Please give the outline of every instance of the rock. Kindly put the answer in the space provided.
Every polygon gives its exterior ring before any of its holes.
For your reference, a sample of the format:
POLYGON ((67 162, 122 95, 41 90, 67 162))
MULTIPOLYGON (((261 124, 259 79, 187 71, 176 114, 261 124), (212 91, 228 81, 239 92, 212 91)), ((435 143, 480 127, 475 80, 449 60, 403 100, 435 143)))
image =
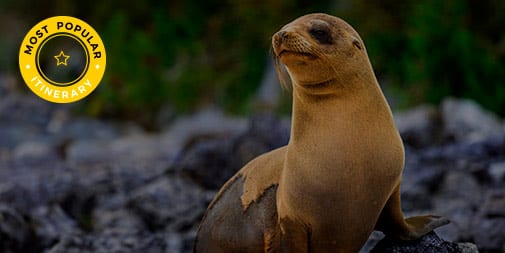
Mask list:
POLYGON ((483 201, 483 191, 474 176, 467 172, 450 170, 445 175, 444 181, 442 182, 440 191, 438 192, 439 196, 448 199, 463 199, 472 206, 475 207, 479 206, 483 201))
POLYGON ((174 170, 179 171, 187 175, 200 185, 208 189, 217 190, 232 176, 242 167, 248 162, 257 156, 286 144, 289 138, 289 127, 276 117, 268 114, 257 114, 250 122, 249 128, 245 131, 227 138, 215 138, 211 139, 207 138, 198 139, 181 151, 180 155, 175 161, 172 167, 174 170))
POLYGON ((74 179, 70 172, 65 167, 60 164, 53 164, 38 167, 37 169, 33 169, 31 166, 25 167, 26 166, 8 168, 5 170, 0 170, 4 176, 0 178, 0 203, 9 203, 9 205, 20 210, 30 210, 39 206, 46 205, 50 202, 58 202, 65 198, 68 192, 80 187, 75 184, 74 179))
POLYGON ((498 185, 499 184, 504 182, 505 180, 505 161, 501 161, 499 162, 493 163, 489 166, 488 173, 494 183, 498 185))
POLYGON ((481 204, 481 214, 488 217, 505 218, 505 189, 501 188, 502 189, 496 189, 488 190, 485 195, 483 202, 479 204, 481 204))
POLYGON ((440 117, 439 113, 435 107, 427 105, 422 105, 415 108, 403 112, 395 113, 394 117, 395 123, 401 135, 404 142, 409 145, 416 148, 420 148, 440 143, 444 140, 441 139, 442 135, 440 117))
POLYGON ((91 164, 104 163, 112 160, 112 153, 109 147, 110 146, 109 141, 101 140, 84 140, 75 142, 69 145, 66 152, 67 162, 72 165, 83 164, 91 164))
POLYGON ((0 122, 14 122, 21 125, 28 125, 39 128, 45 131, 45 128, 52 116, 53 109, 56 105, 45 101, 33 95, 25 95, 17 93, 14 93, 0 100, 0 122))
POLYGON ((364 246, 363 246, 359 252, 360 253, 368 253, 375 247, 378 242, 384 238, 384 234, 381 232, 377 231, 373 231, 371 235, 369 237, 367 241, 364 246))
POLYGON ((31 223, 39 245, 44 249, 53 245, 66 235, 69 234, 81 232, 76 221, 69 217, 62 208, 57 205, 52 205, 48 206, 41 206, 36 208, 30 212, 31 223))
POLYGON ((124 137, 111 142, 109 148, 114 161, 122 160, 128 163, 141 161, 145 162, 152 161, 160 162, 164 160, 168 160, 170 157, 175 155, 164 151, 162 148, 157 135, 147 135, 136 135, 124 137))
POLYGON ((38 252, 39 247, 38 243, 35 239, 33 232, 29 223, 21 213, 17 210, 3 204, 0 204, 0 252, 38 252))
MULTIPOLYGON (((147 163, 141 164, 137 163, 109 165, 110 171, 109 180, 112 181, 107 183, 113 188, 113 192, 117 194, 112 196, 120 196, 122 197, 129 194, 133 191, 140 187, 147 185, 155 180, 163 177, 163 175, 167 169, 166 161, 162 160, 154 160, 153 163, 147 163)), ((105 196, 111 197, 110 195, 105 196)))
POLYGON ((238 118, 233 118, 225 116, 222 112, 214 108, 210 108, 193 115, 179 118, 170 128, 164 130, 160 137, 161 149, 172 154, 178 154, 189 145, 191 145, 195 140, 202 139, 227 138, 227 137, 234 136, 246 130, 247 126, 247 120, 238 118))
POLYGON ((65 115, 61 115, 63 112, 57 111, 49 127, 51 133, 56 135, 63 139, 75 141, 80 140, 99 140, 106 141, 115 139, 120 136, 120 129, 112 124, 94 119, 86 118, 69 118, 70 116, 65 115), (56 122, 59 120, 60 122, 56 122))
POLYGON ((175 252, 173 253, 183 252, 181 249, 182 246, 177 243, 181 240, 174 240, 173 237, 178 235, 170 235, 159 233, 150 233, 138 231, 125 233, 111 230, 98 234, 74 234, 65 236, 64 238, 50 249, 45 252, 50 253, 99 253, 122 252, 175 252))
POLYGON ((374 253, 417 253, 421 252, 426 253, 477 253, 478 251, 477 247, 473 244, 469 243, 454 243, 446 241, 440 238, 433 232, 432 232, 417 240, 411 241, 403 241, 391 238, 386 236, 383 240, 379 241, 375 247, 369 252, 374 253))
POLYGON ((495 251, 502 250, 505 245, 505 190, 500 188, 501 189, 493 189, 486 192, 484 199, 477 215, 472 221, 473 238, 476 244, 481 246, 479 247, 484 250, 495 251))
POLYGON ((51 146, 46 142, 36 142, 28 141, 20 144, 14 149, 13 154, 14 162, 18 164, 30 165, 53 164, 57 163, 61 163, 61 159, 55 148, 51 146))
POLYGON ((503 133, 504 129, 501 123, 496 116, 491 113, 486 111, 479 105, 475 102, 470 100, 458 100, 451 98, 449 98, 444 100, 441 106, 442 116, 445 131, 445 135, 453 139, 458 142, 474 142, 483 140, 499 133, 503 133))
POLYGON ((481 250, 486 250, 490 252, 497 252, 503 249, 505 242, 504 236, 505 234, 505 218, 487 218, 485 219, 478 219, 473 225, 473 238, 475 243, 480 246, 481 250))
POLYGON ((406 185, 401 188, 402 194, 401 192, 402 209, 406 212, 413 212, 417 210, 431 210, 433 207, 433 200, 426 196, 430 195, 427 188, 421 185, 416 185, 412 186, 410 185, 406 185))
POLYGON ((44 133, 38 128, 30 125, 19 123, 21 124, 17 124, 9 122, 5 122, 0 119, 0 148, 6 148, 10 150, 14 149, 18 145, 23 142, 27 142, 32 141, 44 133))
POLYGON ((101 139, 91 140, 82 140, 71 143, 67 149, 67 162, 72 165, 108 164, 114 164, 129 165, 134 164, 143 165, 147 164, 155 166, 162 164, 167 167, 174 155, 163 149, 157 135, 145 135, 136 135, 126 136, 112 140, 105 140, 101 139))
POLYGON ((241 167, 251 160, 259 155, 280 147, 285 145, 289 142, 290 128, 290 123, 282 120, 276 116, 270 113, 261 113, 253 116, 250 121, 250 124, 247 130, 239 136, 234 142, 234 159, 237 163, 237 165, 241 167))
POLYGON ((109 210, 100 208, 95 208, 92 215, 93 225, 93 230, 97 232, 102 232, 111 229, 124 232, 133 231, 147 231, 147 228, 142 219, 132 211, 124 207, 113 210, 109 210))
POLYGON ((192 183, 178 176, 166 176, 156 180, 137 190, 131 194, 130 200, 128 205, 147 225, 150 230, 154 230, 167 229, 171 231, 183 232, 198 222, 211 198, 211 196, 192 183))
POLYGON ((240 167, 234 162, 233 153, 233 143, 231 140, 220 139, 211 140, 199 141, 191 145, 181 152, 179 157, 175 161, 170 169, 188 176, 190 178, 196 183, 207 189, 212 189, 216 190, 228 180, 240 167))
MULTIPOLYGON (((161 133, 148 133, 137 125, 126 122, 112 122, 86 118, 73 118, 68 107, 54 106, 20 94, 12 94, 0 99, 0 252, 190 252, 201 217, 219 187, 247 162, 260 154, 286 144, 289 138, 289 122, 267 113, 257 114, 250 118, 231 118, 214 108, 174 120, 169 112, 160 122, 161 133)), ((434 107, 424 106, 398 114, 397 124, 406 143, 406 163, 402 181, 402 206, 406 216, 429 213, 448 217, 453 223, 436 230, 438 234, 447 241, 474 241, 480 248, 489 252, 505 251, 505 193, 502 186, 505 180, 505 132, 496 127, 497 119, 473 105, 468 106, 466 101, 447 100, 440 113, 434 107), (467 110, 486 115, 476 121, 463 115, 467 110), (494 121, 489 128, 487 121, 494 121)), ((377 232, 372 235, 360 253, 368 252, 380 241, 373 252, 398 252, 422 245, 429 252, 476 252, 476 248, 470 244, 457 244, 446 242, 432 235, 409 244, 383 246, 390 239, 377 232)))
POLYGON ((447 240, 451 241, 468 240, 470 234, 472 234, 473 228, 472 221, 476 215, 476 207, 462 198, 446 197, 444 198, 438 197, 433 199, 434 207, 430 213, 446 217, 452 222, 445 226, 438 228, 437 232, 439 235, 447 240))

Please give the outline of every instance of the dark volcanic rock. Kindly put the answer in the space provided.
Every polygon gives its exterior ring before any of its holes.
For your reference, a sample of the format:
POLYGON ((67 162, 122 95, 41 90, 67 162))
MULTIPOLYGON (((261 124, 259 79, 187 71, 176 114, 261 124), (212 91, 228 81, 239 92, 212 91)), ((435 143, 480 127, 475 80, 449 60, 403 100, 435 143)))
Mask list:
MULTIPOLYGON (((161 133, 147 133, 136 125, 85 118, 72 118, 67 107, 54 105, 35 98, 17 94, 0 99, 0 252, 158 252, 183 253, 190 252, 200 219, 218 188, 246 163, 258 155, 286 144, 289 137, 289 122, 268 114, 259 114, 249 119, 229 117, 214 109, 175 119, 170 126, 166 120, 161 133)), ((374 233, 361 252, 365 253, 379 241, 373 252, 477 252, 473 245, 451 243, 444 240, 459 242, 474 242, 485 252, 505 252, 505 132, 499 119, 467 101, 450 100, 438 108, 425 106, 398 115, 398 127, 406 143, 406 162, 402 183, 402 206, 407 216, 421 214, 443 215, 453 221, 448 225, 436 230, 444 241, 432 233, 415 242, 398 242, 374 233)))
POLYGON ((398 113, 395 113, 394 117, 395 123, 405 143, 411 146, 418 148, 425 147, 440 143, 443 141, 442 134, 439 130, 441 126, 440 114, 434 106, 423 105, 410 110, 398 113))
POLYGON ((445 241, 437 236, 434 232, 432 232, 415 241, 403 241, 386 237, 377 244, 371 251, 371 253, 442 253, 476 253, 479 251, 475 245, 468 243, 461 243, 459 244, 445 241))
POLYGON ((501 188, 491 190, 486 193, 482 202, 479 211, 472 221, 472 228, 474 240, 477 245, 483 245, 479 247, 484 250, 505 250, 505 189, 501 188))
POLYGON ((185 150, 183 150, 172 167, 175 170, 187 175, 198 184, 210 189, 217 189, 239 169, 237 166, 232 166, 232 142, 228 140, 218 139, 211 140, 199 141, 193 144, 185 150))
POLYGON ((165 176, 142 187, 132 193, 129 205, 151 230, 158 230, 165 228, 174 231, 184 231, 191 227, 198 222, 203 213, 206 203, 210 202, 211 195, 205 194, 205 192, 197 186, 178 176, 165 176))
POLYGON ((44 249, 53 245, 66 235, 80 232, 77 222, 67 215, 63 209, 57 205, 52 205, 50 206, 43 206, 36 208, 30 212, 31 224, 39 245, 44 249))
POLYGON ((159 233, 132 232, 124 233, 111 230, 100 234, 81 234, 67 235, 58 243, 51 248, 47 253, 106 253, 147 252, 160 253, 169 252, 181 252, 182 246, 178 245, 178 240, 173 240, 170 235, 159 233))
POLYGON ((57 149, 53 146, 45 142, 40 141, 36 142, 28 141, 20 144, 14 149, 13 154, 14 162, 19 165, 34 166, 46 164, 50 165, 53 164, 61 163, 62 161, 57 149))
POLYGON ((227 138, 203 138, 195 140, 187 147, 180 154, 173 166, 174 170, 181 171, 201 185, 210 189, 218 189, 243 166, 252 159, 259 155, 287 144, 289 137, 289 126, 285 124, 278 118, 268 114, 262 114, 253 117, 248 128, 245 132, 233 135, 227 138))
POLYGON ((475 102, 470 100, 458 100, 449 98, 444 100, 441 106, 441 110, 444 126, 445 135, 459 142, 471 142, 484 140, 496 134, 504 131, 503 126, 495 115, 486 111, 479 105, 475 102))
POLYGON ((2 204, 0 207, 0 252, 7 252, 5 253, 14 252, 37 252, 39 247, 32 230, 29 223, 23 215, 17 210, 13 208, 6 206, 2 204))

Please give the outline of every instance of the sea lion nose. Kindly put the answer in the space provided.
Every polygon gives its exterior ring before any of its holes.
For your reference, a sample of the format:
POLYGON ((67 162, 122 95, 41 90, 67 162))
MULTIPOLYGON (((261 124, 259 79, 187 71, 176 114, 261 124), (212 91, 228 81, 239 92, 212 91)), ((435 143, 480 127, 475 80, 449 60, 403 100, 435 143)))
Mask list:
POLYGON ((284 31, 280 31, 279 30, 278 35, 281 39, 286 39, 288 35, 287 36, 287 32, 283 30, 284 31))
POLYGON ((287 31, 283 30, 280 31, 273 35, 273 41, 275 46, 279 46, 281 45, 283 41, 287 40, 289 36, 287 31))

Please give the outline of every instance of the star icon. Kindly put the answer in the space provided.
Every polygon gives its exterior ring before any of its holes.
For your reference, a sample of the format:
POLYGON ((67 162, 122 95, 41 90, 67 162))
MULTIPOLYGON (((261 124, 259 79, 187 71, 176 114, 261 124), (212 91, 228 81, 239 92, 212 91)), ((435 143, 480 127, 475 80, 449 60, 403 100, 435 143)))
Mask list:
POLYGON ((54 57, 56 60, 57 61, 56 66, 63 65, 67 66, 67 61, 70 57, 69 55, 65 55, 63 51, 61 50, 59 54, 54 56, 54 57))

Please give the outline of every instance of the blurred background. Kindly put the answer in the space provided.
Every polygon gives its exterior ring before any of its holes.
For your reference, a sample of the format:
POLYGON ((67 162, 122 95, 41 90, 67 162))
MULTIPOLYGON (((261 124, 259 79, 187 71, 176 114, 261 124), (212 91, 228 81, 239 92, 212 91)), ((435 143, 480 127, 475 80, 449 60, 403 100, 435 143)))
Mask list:
MULTIPOLYGON (((254 110, 254 100, 264 77, 271 67, 268 63, 271 35, 282 26, 300 15, 312 12, 324 12, 339 16, 348 21, 362 35, 377 75, 396 108, 403 108, 427 102, 437 104, 446 96, 473 98, 488 109, 501 115, 505 114, 505 22, 505 2, 489 0, 408 1, 332 0, 304 1, 146 1, 131 3, 113 0, 100 3, 85 1, 49 1, 3 0, 0 4, 0 73, 16 79, 16 89, 28 91, 19 78, 17 59, 20 42, 27 31, 42 19, 56 15, 71 15, 85 20, 97 30, 106 45, 108 59, 107 70, 99 89, 75 108, 81 113, 99 117, 130 118, 150 127, 161 107, 177 114, 196 110, 209 105, 216 105, 233 114, 246 114, 254 110)), ((289 112, 289 103, 281 102, 274 109, 283 113, 289 112)))
MULTIPOLYGON (((290 91, 281 89, 270 55, 271 35, 285 24, 302 15, 313 12, 324 12, 338 16, 349 22, 362 36, 376 74, 395 114, 395 121, 405 143, 406 161, 402 185, 402 206, 407 216, 427 213, 447 216, 453 223, 436 231, 448 241, 476 243, 481 252, 505 252, 505 37, 505 0, 430 0, 418 1, 328 0, 306 1, 293 0, 195 1, 191 0, 153 1, 48 1, 0 0, 0 252, 190 252, 199 222, 208 204, 223 183, 247 162, 262 153, 286 144, 289 137, 290 91), (107 69, 99 87, 90 95, 77 103, 61 105, 47 102, 34 95, 23 82, 18 67, 18 54, 21 41, 30 28, 46 17, 68 15, 87 21, 100 34, 107 51, 107 69)), ((367 253, 382 236, 374 234, 360 253, 367 253)))

